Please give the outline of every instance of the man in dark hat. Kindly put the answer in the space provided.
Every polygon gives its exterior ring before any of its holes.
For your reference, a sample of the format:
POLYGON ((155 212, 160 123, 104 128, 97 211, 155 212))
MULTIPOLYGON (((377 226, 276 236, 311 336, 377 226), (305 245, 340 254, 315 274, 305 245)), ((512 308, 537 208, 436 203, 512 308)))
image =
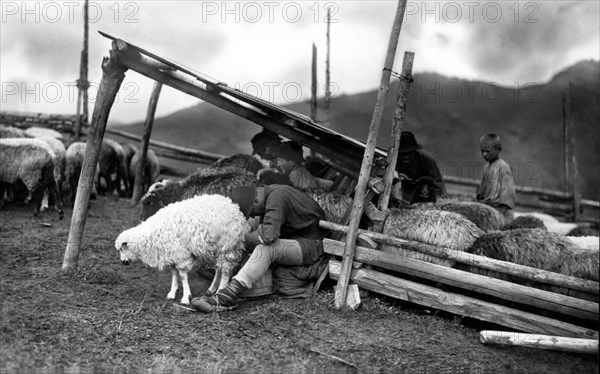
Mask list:
POLYGON ((281 140, 277 134, 267 129, 263 129, 262 131, 251 138, 253 150, 252 154, 262 163, 264 167, 276 167, 276 158, 273 154, 273 150, 278 147, 281 142, 281 140))
POLYGON ((252 184, 232 189, 230 196, 233 201, 238 204, 246 218, 260 216, 262 221, 256 230, 246 235, 246 244, 256 245, 247 262, 232 279, 228 286, 213 295, 191 299, 192 306, 205 313, 233 310, 238 306, 238 298, 246 290, 251 288, 267 271, 272 263, 287 266, 311 265, 317 262, 324 253, 322 241, 326 232, 319 227, 319 220, 325 220, 325 214, 316 201, 302 191, 286 185, 257 186, 252 184))
POLYGON ((425 176, 432 178, 436 185, 435 194, 441 196, 446 194, 445 186, 441 172, 435 159, 428 153, 423 150, 421 145, 417 143, 415 136, 412 132, 402 131, 397 162, 396 166, 396 170, 400 175, 402 191, 402 199, 408 202, 416 186, 414 183, 421 177, 425 176))

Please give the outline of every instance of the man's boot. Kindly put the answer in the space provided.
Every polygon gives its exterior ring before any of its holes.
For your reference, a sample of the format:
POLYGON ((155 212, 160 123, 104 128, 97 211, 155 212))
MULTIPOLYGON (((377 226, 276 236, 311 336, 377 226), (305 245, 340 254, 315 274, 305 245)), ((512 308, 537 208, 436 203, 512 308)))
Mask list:
POLYGON ((248 288, 236 279, 232 279, 228 286, 221 290, 217 291, 217 293, 211 296, 204 296, 192 299, 191 303, 194 308, 205 313, 228 311, 235 309, 238 305, 238 297, 248 288))

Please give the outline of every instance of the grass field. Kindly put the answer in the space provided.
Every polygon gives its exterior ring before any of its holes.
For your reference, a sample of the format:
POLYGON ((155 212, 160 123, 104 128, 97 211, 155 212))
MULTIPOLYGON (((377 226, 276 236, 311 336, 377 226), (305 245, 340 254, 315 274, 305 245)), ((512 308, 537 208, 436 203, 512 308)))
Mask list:
MULTIPOLYGON (((161 273, 140 264, 124 267, 120 262, 113 242, 121 231, 137 224, 138 208, 129 207, 129 201, 112 196, 92 200, 84 234, 78 272, 63 273, 61 267, 68 236, 72 211, 66 208, 64 220, 59 221, 56 212, 45 212, 33 218, 31 207, 10 205, 0 211, 0 292, 1 308, 0 373, 59 373, 103 372, 186 373, 190 372, 229 373, 239 372, 298 373, 598 373, 598 355, 581 355, 516 347, 486 346, 479 343, 478 330, 483 326, 475 321, 370 294, 364 299, 360 310, 336 310, 333 306, 333 281, 328 281, 321 292, 309 299, 287 299, 276 295, 243 302, 236 311, 218 315, 206 315, 185 310, 165 298, 170 286, 170 272, 161 273)), ((191 287, 194 294, 201 294, 208 286, 210 281, 193 274, 191 287)))

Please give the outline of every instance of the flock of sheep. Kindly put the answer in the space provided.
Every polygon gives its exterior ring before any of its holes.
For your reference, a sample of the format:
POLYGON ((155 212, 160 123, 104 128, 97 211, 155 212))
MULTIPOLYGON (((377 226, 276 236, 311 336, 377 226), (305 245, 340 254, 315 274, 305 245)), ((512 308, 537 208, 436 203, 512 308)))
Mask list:
MULTIPOLYGON (((21 200, 34 205, 34 216, 48 207, 48 199, 52 201, 59 214, 59 218, 63 218, 63 199, 73 204, 75 199, 86 146, 84 142, 66 143, 61 133, 46 128, 32 127, 23 130, 12 126, 0 125, 0 203, 3 207, 8 201, 21 200), (27 191, 18 191, 23 184, 27 191), (25 195, 20 198, 19 192, 25 195)), ((134 177, 141 152, 133 145, 129 143, 122 144, 110 139, 103 139, 91 195, 94 199, 97 193, 104 194, 117 191, 121 197, 131 196, 134 177)), ((160 167, 158 159, 152 150, 148 150, 143 177, 143 185, 146 189, 158 178, 160 167)))
MULTIPOLYGON (((178 276, 183 284, 182 303, 188 304, 191 294, 187 279, 191 269, 197 265, 216 268, 215 280, 207 292, 212 293, 225 286, 242 259, 244 250, 243 237, 256 223, 252 221, 246 222, 240 212, 227 196, 234 187, 258 181, 266 182, 262 164, 249 155, 235 155, 203 168, 183 179, 155 181, 159 170, 157 157, 149 149, 144 194, 141 200, 140 224, 121 233, 115 243, 124 264, 137 259, 155 268, 172 267, 172 283, 168 298, 174 300, 178 287, 178 276)), ((561 223, 548 215, 531 213, 523 214, 507 225, 500 213, 486 205, 459 198, 433 196, 423 199, 427 194, 420 193, 408 206, 391 209, 383 225, 383 233, 405 239, 480 255, 595 281, 599 281, 598 236, 597 230, 587 237, 575 236, 576 225, 561 223)), ((2 185, 13 184, 19 179, 25 184, 35 204, 44 189, 54 193, 63 182, 63 191, 74 199, 85 143, 74 143, 62 151, 52 150, 45 136, 32 138, 25 133, 21 139, 7 139, 7 128, 3 126, 0 141, 0 174, 2 185), (64 166, 64 177, 56 165, 62 162, 64 166)), ((131 193, 132 176, 140 153, 135 150, 106 139, 103 144, 98 170, 99 193, 117 190, 123 197, 131 193)), ((312 190, 307 192, 321 205, 329 221, 339 223, 352 206, 352 198, 331 192, 312 190)), ((400 255, 505 279, 502 275, 455 263, 450 260, 401 248, 383 245, 382 250, 400 255)), ((598 295, 581 296, 598 302, 598 295)), ((554 289, 555 292, 570 294, 568 290, 554 289)), ((58 197, 57 210, 62 211, 58 197)), ((425 181, 422 189, 428 189, 425 181)), ((4 200, 4 187, 1 192, 4 200)))

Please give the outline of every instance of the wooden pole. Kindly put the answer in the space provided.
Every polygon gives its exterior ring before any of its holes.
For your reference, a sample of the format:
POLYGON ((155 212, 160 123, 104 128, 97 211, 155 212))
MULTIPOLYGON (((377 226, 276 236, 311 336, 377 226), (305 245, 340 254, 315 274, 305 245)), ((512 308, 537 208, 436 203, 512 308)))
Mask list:
POLYGON ((75 130, 75 139, 79 140, 81 136, 81 129, 84 123, 87 124, 88 118, 88 93, 89 83, 87 79, 88 73, 88 41, 89 37, 88 14, 88 0, 85 0, 84 7, 84 36, 83 49, 81 53, 80 68, 80 76, 77 82, 78 89, 77 112, 77 124, 75 130), (80 110, 81 106, 83 110, 80 110))
MULTIPOLYGON (((227 156, 223 155, 201 151, 194 149, 179 146, 163 142, 150 139, 149 143, 150 145, 177 153, 206 161, 215 161, 222 158, 227 156)), ((108 127, 105 131, 108 133, 120 136, 129 139, 142 142, 142 137, 136 135, 125 131, 117 130, 108 127)))
MULTIPOLYGON (((462 289, 492 296, 498 298, 575 318, 579 318, 583 320, 597 321, 599 316, 599 307, 598 303, 523 285, 447 267, 394 254, 359 246, 356 250, 355 261, 405 274, 413 275, 419 278, 430 280, 462 289)), ((324 239, 324 247, 325 253, 337 256, 343 255, 343 243, 330 239, 324 239)))
POLYGON ((312 53, 311 76, 311 104, 310 108, 311 118, 313 121, 317 122, 317 97, 318 93, 317 89, 318 84, 317 75, 317 49, 315 44, 313 42, 312 49, 312 53))
MULTIPOLYGON (((598 331, 543 316, 499 305, 454 293, 446 292, 439 289, 364 268, 352 269, 351 279, 361 288, 398 299, 441 310, 462 316, 471 317, 484 321, 488 321, 520 331, 536 333, 584 338, 593 338, 598 339, 598 331)), ((329 265, 329 273, 332 278, 337 280, 340 276, 341 266, 339 262, 330 260, 329 265)))
POLYGON ((118 62, 112 49, 109 58, 104 58, 102 64, 103 76, 99 86, 98 94, 93 114, 91 126, 86 145, 86 150, 80 175, 67 244, 62 267, 63 271, 77 268, 82 238, 87 216, 90 195, 105 129, 110 111, 125 74, 125 70, 118 62))
MULTIPOLYGON (((526 279, 537 282, 559 286, 592 294, 597 296, 600 291, 599 282, 574 277, 521 265, 455 250, 442 247, 438 247, 417 242, 407 240, 384 234, 363 230, 358 230, 359 234, 366 236, 377 242, 383 243, 424 253, 478 267, 517 276, 526 279)), ((328 230, 346 232, 348 231, 348 227, 325 221, 320 221, 320 226, 328 230)))
POLYGON ((330 65, 330 30, 331 16, 330 12, 331 8, 328 6, 327 13, 327 20, 326 43, 326 58, 325 81, 325 100, 324 104, 325 118, 324 125, 329 128, 330 124, 330 108, 331 98, 330 65))
POLYGON ((132 194, 131 205, 137 205, 145 191, 143 191, 144 173, 145 166, 153 124, 156 109, 162 86, 162 83, 156 81, 151 95, 148 107, 147 115, 144 127, 144 132, 141 144, 141 154, 136 168, 135 181, 132 194))
POLYGON ((576 157, 575 136, 574 120, 573 101, 573 83, 571 80, 569 88, 569 125, 571 157, 572 159, 571 163, 572 169, 572 180, 571 191, 573 195, 573 207, 574 213, 573 218, 574 222, 579 221, 580 217, 580 201, 579 180, 579 176, 576 157))
MULTIPOLYGON (((384 178, 384 190, 378 201, 378 209, 387 212, 392 188, 392 184, 395 170, 400 142, 401 133, 406 116, 406 107, 411 81, 412 83, 412 68, 414 60, 414 52, 405 52, 399 85, 397 100, 397 105, 394 116, 393 122, 391 139, 387 157, 388 164, 384 178)), ((381 231, 382 223, 377 225, 376 231, 381 231)))
POLYGON ((564 159, 563 157, 564 163, 564 189, 565 193, 569 194, 569 139, 568 135, 567 112, 567 97, 565 93, 563 93, 562 98, 562 105, 563 127, 563 133, 564 159))
POLYGON ((528 347, 541 349, 588 354, 594 354, 598 355, 599 351, 599 344, 598 339, 575 338, 549 335, 532 334, 500 331, 484 330, 480 332, 480 342, 486 344, 504 345, 528 347))
POLYGON ((364 207, 364 201, 367 190, 367 183, 370 175, 380 122, 382 117, 389 85, 390 78, 395 56, 406 5, 406 0, 399 0, 391 34, 381 79, 380 86, 367 141, 355 194, 349 226, 349 231, 346 239, 345 252, 343 257, 341 274, 336 287, 335 298, 335 307, 340 308, 345 304, 347 297, 347 290, 349 282, 351 266, 353 261, 359 221, 364 207))

